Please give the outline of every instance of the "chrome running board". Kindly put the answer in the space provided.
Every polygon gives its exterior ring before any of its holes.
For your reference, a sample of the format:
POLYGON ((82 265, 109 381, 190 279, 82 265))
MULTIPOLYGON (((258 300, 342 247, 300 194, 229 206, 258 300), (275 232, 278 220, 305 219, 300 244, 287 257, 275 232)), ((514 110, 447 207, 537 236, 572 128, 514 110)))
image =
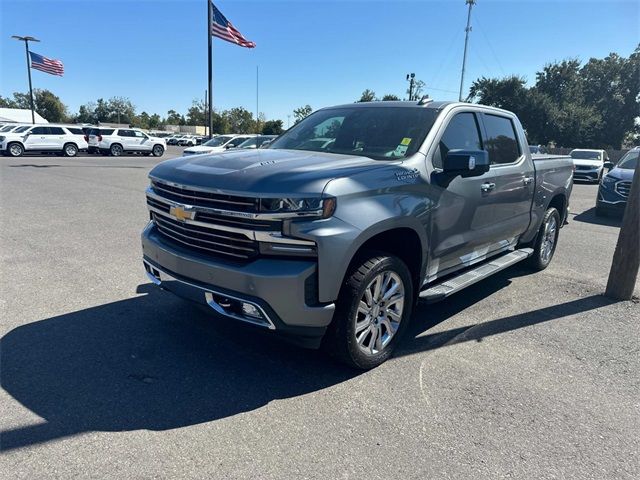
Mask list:
POLYGON ((440 283, 434 285, 420 292, 419 298, 428 302, 433 302, 441 300, 450 296, 473 284, 528 258, 533 254, 533 248, 523 248, 494 258, 489 261, 446 280, 440 283))

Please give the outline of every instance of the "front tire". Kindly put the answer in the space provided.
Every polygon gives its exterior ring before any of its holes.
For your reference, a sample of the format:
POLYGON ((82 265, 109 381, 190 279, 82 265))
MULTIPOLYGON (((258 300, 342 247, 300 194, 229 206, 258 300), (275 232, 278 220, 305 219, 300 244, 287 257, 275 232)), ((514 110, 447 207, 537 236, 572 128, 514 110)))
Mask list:
POLYGON ((10 143, 7 147, 7 151, 10 157, 19 157, 23 155, 24 151, 24 147, 20 143, 14 142, 15 143, 10 143))
POLYGON ((78 153, 78 147, 74 144, 70 143, 65 145, 64 144, 63 151, 64 155, 68 157, 75 157, 78 153))
POLYGON ((110 154, 113 156, 121 156, 124 152, 123 147, 119 144, 112 144, 109 150, 110 154))
POLYGON ((552 207, 545 212, 540 228, 535 241, 533 254, 529 259, 529 266, 536 271, 544 270, 550 264, 556 249, 560 225, 560 215, 557 209, 552 207))
POLYGON ((411 274, 404 262, 397 257, 380 253, 366 252, 354 264, 348 274, 340 292, 333 320, 324 339, 323 346, 328 353, 349 366, 364 370, 376 367, 390 358, 408 325, 412 312, 414 298, 411 274))
POLYGON ((158 157, 162 156, 164 152, 164 147, 161 145, 155 145, 152 150, 152 152, 153 156, 158 157))

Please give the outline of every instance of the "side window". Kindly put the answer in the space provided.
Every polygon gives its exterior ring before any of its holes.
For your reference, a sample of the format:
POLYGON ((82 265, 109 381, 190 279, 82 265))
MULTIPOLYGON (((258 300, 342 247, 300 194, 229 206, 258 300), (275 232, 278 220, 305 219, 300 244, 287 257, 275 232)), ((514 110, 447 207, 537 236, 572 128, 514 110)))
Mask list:
POLYGON ((62 128, 58 127, 49 127, 49 134, 52 135, 64 135, 64 132, 62 128))
POLYGON ((138 138, 146 138, 146 135, 139 131, 133 131, 134 136, 138 138))
POLYGON ((433 166, 437 168, 442 168, 442 161, 446 156, 449 150, 455 149, 476 150, 482 150, 482 144, 476 119, 473 113, 468 112, 466 113, 457 113, 451 120, 447 126, 441 138, 437 149, 433 157, 433 166))
POLYGON ((34 127, 29 133, 33 135, 47 135, 49 132, 49 128, 47 127, 34 127))
POLYGON ((122 130, 122 129, 118 131, 118 135, 122 137, 132 137, 134 136, 132 131, 128 130, 122 130))
POLYGON ((492 165, 501 164, 508 164, 516 162, 521 154, 513 123, 509 118, 488 114, 484 114, 484 121, 487 137, 486 144, 486 148, 489 154, 489 160, 492 165))
POLYGON ((67 128, 70 133, 76 135, 84 135, 82 129, 78 128, 67 128))

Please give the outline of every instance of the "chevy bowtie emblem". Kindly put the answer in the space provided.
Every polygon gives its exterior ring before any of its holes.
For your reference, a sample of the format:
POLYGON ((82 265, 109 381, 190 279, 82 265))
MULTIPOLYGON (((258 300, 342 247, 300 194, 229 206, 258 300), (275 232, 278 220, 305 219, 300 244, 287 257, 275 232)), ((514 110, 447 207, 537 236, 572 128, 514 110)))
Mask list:
POLYGON ((183 222, 187 220, 194 220, 196 212, 190 207, 186 206, 171 206, 169 213, 173 216, 178 220, 183 222))

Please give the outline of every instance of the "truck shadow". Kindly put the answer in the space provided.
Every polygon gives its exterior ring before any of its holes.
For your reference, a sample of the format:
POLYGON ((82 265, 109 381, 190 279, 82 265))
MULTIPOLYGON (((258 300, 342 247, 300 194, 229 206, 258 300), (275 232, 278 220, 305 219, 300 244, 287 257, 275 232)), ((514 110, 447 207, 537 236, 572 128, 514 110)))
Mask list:
MULTIPOLYGON (((198 308, 161 291, 151 284, 138 286, 140 296, 30 323, 8 332, 0 341, 1 384, 5 391, 21 404, 43 419, 41 423, 0 431, 0 449, 9 450, 91 431, 165 430, 203 423, 257 409, 276 399, 290 398, 331 387, 354 378, 361 373, 331 362, 320 353, 290 346, 259 333, 205 314, 198 308)), ((492 321, 471 330, 475 325, 434 334, 417 336, 509 284, 511 279, 527 272, 510 269, 495 275, 491 282, 482 282, 439 304, 418 307, 410 332, 397 354, 401 356, 439 348, 455 342, 472 340, 602 306, 603 297, 591 297, 555 307, 492 321)))
POLYGON ((138 286, 140 296, 27 324, 9 332, 0 340, 0 364, 2 368, 2 387, 17 401, 43 419, 42 423, 0 431, 0 449, 9 450, 90 431, 165 430, 203 423, 259 408, 276 399, 294 397, 336 385, 360 374, 329 361, 317 352, 299 349, 205 314, 198 308, 161 291, 151 284, 138 286))
POLYGON ((573 217, 573 221, 600 225, 616 227, 620 227, 622 222, 622 215, 617 215, 611 214, 607 216, 595 216, 595 207, 591 208, 578 214, 569 214, 573 217))

